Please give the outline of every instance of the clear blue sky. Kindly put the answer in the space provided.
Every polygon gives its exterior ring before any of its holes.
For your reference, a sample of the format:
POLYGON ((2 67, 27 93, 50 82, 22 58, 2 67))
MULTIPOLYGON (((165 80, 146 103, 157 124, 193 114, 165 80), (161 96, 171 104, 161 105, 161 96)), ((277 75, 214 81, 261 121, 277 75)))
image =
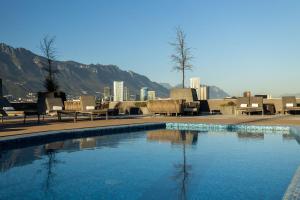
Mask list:
POLYGON ((84 63, 117 64, 121 69, 130 70, 146 75, 151 79, 158 82, 180 83, 180 74, 171 70, 172 66, 170 59, 172 48, 169 44, 175 37, 174 27, 181 26, 187 34, 188 44, 192 47, 194 70, 187 73, 187 77, 198 76, 203 84, 216 85, 233 95, 239 95, 245 90, 250 90, 256 93, 270 93, 274 96, 286 93, 300 93, 300 0, 294 0, 204 0, 187 1, 177 0, 109 0, 105 1, 97 0, 82 1, 58 0, 0 0, 0 41, 16 47, 24 47, 39 54, 39 41, 46 34, 57 36, 56 44, 59 54, 59 60, 73 60, 84 63))

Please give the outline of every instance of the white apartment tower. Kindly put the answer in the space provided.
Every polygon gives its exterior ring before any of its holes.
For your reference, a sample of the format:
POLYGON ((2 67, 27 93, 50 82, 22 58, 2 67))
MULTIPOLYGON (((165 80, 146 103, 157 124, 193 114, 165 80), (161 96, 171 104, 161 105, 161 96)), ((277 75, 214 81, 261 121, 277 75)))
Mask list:
POLYGON ((200 89, 200 100, 208 100, 209 98, 209 86, 201 86, 200 89))
POLYGON ((142 89, 141 87, 140 94, 140 100, 143 101, 147 101, 148 99, 148 88, 147 87, 143 87, 142 89))
POLYGON ((155 100, 156 98, 156 92, 154 91, 148 91, 148 100, 155 100))
POLYGON ((192 77, 194 78, 190 78, 190 88, 192 88, 196 89, 196 92, 197 94, 198 99, 199 101, 201 96, 200 91, 200 78, 198 77, 192 77))
POLYGON ((123 101, 124 93, 124 82, 122 81, 114 81, 113 84, 114 88, 113 86, 114 90, 114 101, 123 101))

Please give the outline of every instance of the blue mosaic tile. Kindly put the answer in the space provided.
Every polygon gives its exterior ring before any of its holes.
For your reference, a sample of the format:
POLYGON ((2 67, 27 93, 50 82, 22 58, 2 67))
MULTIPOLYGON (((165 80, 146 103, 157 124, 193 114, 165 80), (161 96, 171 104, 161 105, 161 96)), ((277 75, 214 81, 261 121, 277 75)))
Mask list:
MULTIPOLYGON (((166 127, 167 129, 178 130, 184 130, 205 131, 231 131, 235 132, 235 131, 256 132, 272 133, 275 132, 284 132, 289 133, 290 131, 290 127, 286 126, 267 126, 247 125, 237 125, 215 124, 211 124, 191 123, 166 123, 166 127)), ((300 133, 300 131, 297 132, 300 133)))

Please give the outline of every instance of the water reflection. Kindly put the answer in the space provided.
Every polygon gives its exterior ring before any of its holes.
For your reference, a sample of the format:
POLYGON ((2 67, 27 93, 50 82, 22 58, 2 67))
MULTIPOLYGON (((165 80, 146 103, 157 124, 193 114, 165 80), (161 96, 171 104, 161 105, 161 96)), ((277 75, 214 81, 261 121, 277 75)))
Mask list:
POLYGON ((47 159, 45 159, 45 164, 44 162, 42 166, 46 167, 45 168, 46 173, 45 186, 45 191, 48 192, 51 190, 51 186, 55 183, 54 176, 55 178, 55 169, 58 163, 63 163, 63 161, 61 161, 56 158, 56 154, 58 150, 62 149, 64 145, 64 142, 54 142, 52 143, 47 144, 43 147, 45 147, 45 153, 47 157, 47 159))
POLYGON ((147 140, 150 141, 166 142, 170 142, 172 144, 185 144, 194 145, 197 143, 198 137, 198 133, 194 131, 195 132, 189 131, 170 130, 157 130, 155 131, 148 131, 147 134, 147 140))
POLYGON ((287 141, 296 140, 299 145, 300 143, 300 136, 299 135, 291 134, 283 134, 282 137, 284 141, 287 141))
POLYGON ((72 152, 89 149, 98 148, 117 148, 123 140, 128 140, 134 138, 138 138, 143 137, 143 134, 135 133, 129 133, 127 134, 119 134, 93 137, 89 138, 73 139, 64 141, 54 142, 42 145, 10 150, 4 150, 0 151, 0 172, 4 172, 12 168, 16 167, 30 164, 37 160, 46 160, 47 172, 50 181, 53 176, 53 169, 58 162, 56 158, 56 154, 62 152, 72 152))
POLYGON ((174 180, 178 182, 180 188, 176 190, 179 192, 179 199, 183 200, 187 199, 187 191, 189 175, 191 174, 192 166, 187 162, 186 147, 186 146, 191 145, 196 145, 198 140, 198 132, 192 131, 188 131, 168 130, 160 130, 156 131, 149 131, 147 134, 147 139, 148 141, 169 142, 172 144, 182 145, 182 161, 183 162, 174 164, 175 171, 173 176, 174 180))
POLYGON ((260 133, 246 132, 238 132, 236 133, 238 138, 238 139, 243 140, 264 140, 264 133, 260 133))

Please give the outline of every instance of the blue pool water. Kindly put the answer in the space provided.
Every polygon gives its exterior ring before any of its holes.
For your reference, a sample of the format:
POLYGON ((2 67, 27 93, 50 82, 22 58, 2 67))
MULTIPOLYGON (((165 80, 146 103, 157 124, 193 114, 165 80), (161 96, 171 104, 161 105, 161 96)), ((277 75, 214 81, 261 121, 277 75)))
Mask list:
POLYGON ((19 149, 2 151, 0 155, 0 199, 6 200, 11 199, 225 199, 235 200, 248 199, 268 199, 273 200, 282 198, 296 170, 300 164, 300 145, 292 136, 278 133, 271 134, 226 132, 201 132, 162 130, 109 135, 89 138, 76 139, 19 149))

